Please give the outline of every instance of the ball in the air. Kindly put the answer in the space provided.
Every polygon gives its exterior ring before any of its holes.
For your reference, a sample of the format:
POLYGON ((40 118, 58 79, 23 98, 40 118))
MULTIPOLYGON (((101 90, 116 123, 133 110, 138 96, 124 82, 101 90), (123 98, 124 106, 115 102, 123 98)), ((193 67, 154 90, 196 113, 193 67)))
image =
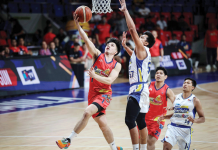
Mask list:
POLYGON ((86 6, 81 6, 77 8, 75 12, 79 18, 79 20, 77 21, 82 22, 88 22, 92 17, 92 12, 90 8, 86 6))

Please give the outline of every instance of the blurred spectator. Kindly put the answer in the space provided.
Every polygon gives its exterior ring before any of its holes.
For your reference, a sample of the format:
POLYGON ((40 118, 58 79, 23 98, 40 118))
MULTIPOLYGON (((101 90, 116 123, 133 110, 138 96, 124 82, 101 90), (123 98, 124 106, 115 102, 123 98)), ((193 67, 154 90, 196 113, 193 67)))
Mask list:
POLYGON ((156 31, 152 31, 152 33, 155 39, 155 41, 154 45, 150 48, 151 58, 151 62, 154 64, 155 68, 155 69, 160 66, 160 60, 161 62, 162 61, 164 53, 163 45, 162 45, 161 41, 157 39, 158 35, 156 31), (161 60, 159 58, 159 56, 161 56, 161 60))
POLYGON ((141 16, 141 15, 138 11, 135 4, 133 2, 131 5, 131 10, 130 8, 129 13, 132 17, 141 16))
POLYGON ((178 38, 177 40, 177 35, 176 34, 172 34, 172 40, 171 38, 168 42, 168 45, 177 45, 179 42, 178 38))
POLYGON ((6 58, 5 55, 5 50, 2 46, 0 49, 0 59, 5 59, 6 58))
POLYGON ((101 44, 99 48, 99 49, 101 52, 102 53, 106 52, 105 51, 106 44, 107 42, 110 38, 108 37, 105 38, 105 43, 101 44))
POLYGON ((50 20, 47 20, 46 22, 46 26, 43 31, 44 35, 48 33, 50 28, 52 28, 52 25, 50 20))
POLYGON ((193 62, 195 59, 195 66, 196 70, 198 68, 199 60, 199 54, 192 54, 192 51, 191 46, 186 40, 186 36, 184 33, 181 37, 181 40, 177 45, 178 48, 183 50, 186 54, 188 57, 192 67, 193 67, 193 62))
POLYGON ((21 37, 25 38, 23 37, 25 37, 25 33, 22 26, 20 24, 17 19, 13 18, 12 17, 9 21, 12 23, 12 27, 11 36, 12 38, 19 39, 21 37))
POLYGON ((51 42, 50 45, 50 49, 51 55, 58 55, 59 54, 58 50, 57 50, 54 42, 51 42))
POLYGON ((54 39, 55 46, 55 50, 58 51, 58 52, 64 54, 62 53, 66 53, 66 51, 64 51, 62 46, 60 45, 59 40, 56 36, 54 39))
POLYGON ((146 23, 141 25, 145 27, 144 28, 145 30, 149 30, 150 31, 155 29, 155 25, 152 21, 152 17, 148 17, 147 22, 144 22, 146 23))
POLYGON ((10 54, 12 52, 14 56, 18 56, 20 51, 20 49, 21 48, 17 47, 17 43, 16 39, 11 39, 11 47, 9 47, 10 51, 10 54))
POLYGON ((173 30, 179 30, 179 26, 178 21, 177 21, 175 16, 173 15, 171 15, 171 19, 172 20, 168 21, 167 25, 168 23, 168 30, 172 31, 173 30))
POLYGON ((117 16, 116 12, 113 12, 111 17, 108 21, 108 25, 109 23, 111 27, 111 33, 114 34, 115 34, 115 33, 117 29, 116 20, 117 22, 117 16))
POLYGON ((210 66, 212 62, 212 64, 214 69, 218 69, 216 67, 216 56, 217 58, 217 62, 218 60, 218 30, 216 28, 215 24, 211 24, 211 28, 208 30, 206 32, 204 40, 204 47, 208 48, 207 49, 207 64, 206 68, 207 70, 211 70, 211 66, 210 66), (211 58, 212 56, 212 60, 211 58))
POLYGON ((5 57, 8 58, 14 56, 12 55, 13 51, 10 50, 9 47, 5 47, 5 57))
POLYGON ((56 36, 56 35, 52 33, 52 28, 49 28, 48 33, 44 35, 43 40, 44 41, 48 44, 50 44, 56 36))
POLYGON ((150 13, 150 9, 146 7, 144 1, 143 4, 142 2, 138 11, 142 17, 148 17, 150 13))
POLYGON ((82 48, 82 53, 83 57, 87 58, 85 60, 85 66, 84 64, 85 70, 91 69, 90 68, 92 67, 93 63, 92 56, 88 51, 87 47, 85 43, 83 43, 82 48))
POLYGON ((118 14, 116 23, 118 34, 119 35, 123 33, 123 31, 127 31, 128 29, 126 21, 124 16, 123 15, 119 15, 118 14))
POLYGON ((66 36, 64 33, 64 31, 61 27, 59 30, 59 32, 56 37, 59 39, 60 43, 62 43, 62 42, 66 36))
POLYGON ((92 17, 90 21, 90 22, 95 23, 97 23, 101 21, 102 19, 101 15, 94 13, 93 13, 92 17))
MULTIPOLYGON (((125 62, 126 64, 125 50, 121 44, 121 48, 121 49, 119 54, 115 56, 115 60, 120 63, 121 63, 122 67, 124 70, 120 71, 122 72, 126 69, 125 62)), ((121 43, 122 43, 123 36, 121 33, 118 38, 120 42, 121 43)))
POLYGON ((178 22, 180 30, 183 31, 190 31, 190 28, 187 22, 184 21, 184 17, 182 14, 179 18, 179 22, 178 22))
POLYGON ((112 37, 111 32, 111 26, 107 23, 107 19, 105 15, 104 17, 103 15, 101 24, 98 25, 96 29, 96 38, 99 45, 105 43, 105 38, 108 37, 112 37))
POLYGON ((156 28, 158 34, 158 38, 162 43, 163 47, 164 46, 166 45, 165 41, 166 43, 164 32, 157 23, 156 28))
POLYGON ((163 19, 165 19, 164 15, 161 15, 160 18, 161 19, 157 21, 157 23, 160 27, 162 30, 166 30, 167 26, 167 24, 165 20, 163 19))
POLYGON ((44 40, 42 43, 42 48, 41 48, 39 53, 41 56, 50 55, 51 55, 51 54, 50 50, 49 50, 46 42, 44 40))
POLYGON ((21 51, 20 50, 20 55, 27 54, 28 54, 28 48, 23 44, 25 43, 23 38, 20 38, 19 41, 19 46, 17 47, 19 47, 21 51))
POLYGON ((33 36, 33 41, 34 45, 38 46, 41 45, 42 41, 42 34, 40 29, 36 30, 36 31, 33 36))
POLYGON ((75 63, 80 63, 84 61, 85 61, 85 57, 82 57, 82 52, 80 51, 80 47, 79 43, 74 43, 74 47, 70 50, 68 57, 70 61, 70 62, 75 63))

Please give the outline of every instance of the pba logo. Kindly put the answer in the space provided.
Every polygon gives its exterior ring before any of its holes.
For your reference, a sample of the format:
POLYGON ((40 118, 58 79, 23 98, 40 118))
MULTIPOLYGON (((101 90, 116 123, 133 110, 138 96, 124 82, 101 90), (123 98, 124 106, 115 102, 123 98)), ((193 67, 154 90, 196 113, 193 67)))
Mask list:
POLYGON ((40 84, 40 82, 38 78, 37 74, 33 66, 29 66, 25 67, 17 67, 17 70, 20 77, 21 81, 23 85, 39 84, 40 84))
POLYGON ((179 70, 186 70, 187 68, 186 64, 185 64, 184 60, 176 60, 176 63, 179 70))

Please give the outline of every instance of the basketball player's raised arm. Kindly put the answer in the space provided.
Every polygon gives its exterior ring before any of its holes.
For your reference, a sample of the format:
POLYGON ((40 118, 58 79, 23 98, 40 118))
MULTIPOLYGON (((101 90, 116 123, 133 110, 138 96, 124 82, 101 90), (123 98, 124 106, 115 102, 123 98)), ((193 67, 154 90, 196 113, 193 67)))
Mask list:
POLYGON ((93 78, 102 83, 106 84, 111 85, 118 76, 121 69, 121 64, 119 63, 117 63, 115 68, 113 69, 108 77, 104 77, 96 74, 95 73, 93 68, 90 69, 88 73, 89 74, 91 78, 93 78))
POLYGON ((202 106, 199 99, 195 98, 194 100, 194 104, 196 109, 196 111, 198 114, 199 118, 195 119, 193 119, 193 118, 189 116, 187 119, 189 119, 189 121, 191 121, 193 123, 204 123, 205 121, 204 110, 203 112, 202 106))
POLYGON ((101 52, 97 49, 96 48, 94 44, 90 41, 87 35, 84 31, 79 24, 78 19, 79 19, 77 15, 77 14, 74 13, 74 20, 77 27, 80 35, 84 41, 87 46, 89 53, 93 56, 99 56, 99 55, 101 52))
POLYGON ((124 14, 126 19, 127 25, 131 35, 136 47, 135 49, 137 50, 137 57, 139 57, 139 59, 143 59, 147 57, 147 53, 146 52, 143 44, 140 39, 136 30, 135 24, 134 23, 126 7, 126 3, 125 0, 119 0, 121 5, 121 8, 119 8, 121 12, 122 11, 124 14))
POLYGON ((169 88, 167 90, 167 98, 169 98, 172 103, 173 104, 176 98, 176 97, 173 91, 169 88))
POLYGON ((123 45, 123 47, 129 55, 131 57, 133 52, 126 44, 126 37, 127 33, 125 32, 123 32, 122 47, 123 45))

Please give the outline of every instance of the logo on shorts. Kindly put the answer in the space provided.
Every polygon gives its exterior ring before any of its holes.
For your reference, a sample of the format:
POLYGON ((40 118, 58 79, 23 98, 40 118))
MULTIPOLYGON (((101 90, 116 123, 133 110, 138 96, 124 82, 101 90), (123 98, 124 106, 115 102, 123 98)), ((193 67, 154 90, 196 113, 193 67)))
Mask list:
POLYGON ((102 103, 106 100, 107 103, 110 103, 111 99, 111 95, 102 95, 103 98, 104 96, 102 103))
POLYGON ((165 137, 168 138, 168 136, 165 137))

